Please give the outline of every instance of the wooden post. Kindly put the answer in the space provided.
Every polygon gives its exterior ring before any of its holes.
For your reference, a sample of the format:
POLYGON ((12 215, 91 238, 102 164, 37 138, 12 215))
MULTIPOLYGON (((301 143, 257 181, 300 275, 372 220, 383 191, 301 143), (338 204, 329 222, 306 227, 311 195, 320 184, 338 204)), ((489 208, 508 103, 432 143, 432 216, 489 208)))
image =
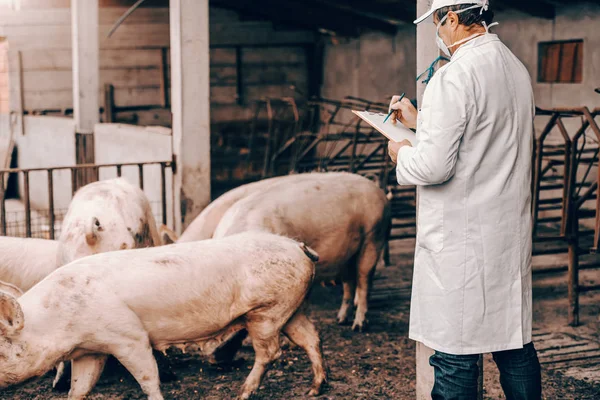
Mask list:
POLYGON ((9 97, 9 101, 10 125, 12 140, 16 140, 17 135, 24 135, 24 107, 22 62, 21 51, 15 50, 11 50, 10 47, 7 53, 8 61, 9 97))
POLYGON ((113 123, 115 118, 114 113, 114 85, 110 84, 111 83, 106 83, 104 87, 104 123, 113 123))
MULTIPOLYGON (((99 121, 99 11, 98 0, 71 0, 72 33, 73 91, 73 105, 76 130, 76 164, 95 163, 93 140, 94 127, 99 121)), ((94 170, 84 171, 78 171, 77 188, 98 179, 94 170)))
POLYGON ((170 0, 171 78, 171 96, 173 127, 173 150, 176 166, 173 176, 174 209, 175 229, 179 235, 211 200, 210 139, 210 110, 209 106, 210 86, 209 55, 209 0, 170 0))
MULTIPOLYGON (((440 52, 436 44, 436 32, 435 27, 430 19, 421 23, 417 27, 417 75, 425 71, 440 54, 440 52)), ((431 399, 431 392, 434 382, 434 370, 429 364, 429 358, 434 351, 421 343, 417 342, 416 351, 416 397, 418 400, 431 399)), ((432 0, 417 0, 417 17, 423 15, 431 6, 432 0)), ((418 106, 421 107, 423 96, 426 87, 421 78, 417 83, 417 96, 418 106)), ((478 398, 483 399, 483 358, 480 357, 479 364, 480 370, 479 389, 478 398)), ((417 200, 417 220, 419 210, 417 200)))

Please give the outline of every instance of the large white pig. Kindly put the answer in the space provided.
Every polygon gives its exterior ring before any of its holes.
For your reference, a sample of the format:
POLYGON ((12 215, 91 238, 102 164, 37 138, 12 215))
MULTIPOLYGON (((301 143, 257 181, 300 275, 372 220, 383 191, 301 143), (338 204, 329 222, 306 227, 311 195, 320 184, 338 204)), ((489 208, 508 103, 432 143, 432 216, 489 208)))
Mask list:
POLYGON ((63 221, 61 234, 58 240, 60 244, 57 263, 60 266, 82 257, 103 252, 156 246, 161 244, 156 224, 149 201, 141 189, 122 178, 93 182, 78 190, 73 198, 63 221))
POLYGON ((172 346, 183 348, 193 343, 209 354, 241 330, 246 330, 252 339, 256 355, 254 366, 242 388, 241 398, 246 399, 258 388, 268 365, 280 356, 279 337, 280 331, 306 351, 312 363, 314 378, 309 394, 317 395, 326 377, 318 332, 300 308, 313 281, 318 255, 303 244, 284 237, 262 233, 246 233, 225 238, 144 249, 111 252, 84 258, 58 269, 18 299, 4 291, 0 291, 0 387, 16 384, 34 376, 40 376, 62 360, 73 359, 73 381, 68 399, 82 399, 95 385, 106 358, 97 354, 112 354, 129 370, 150 400, 162 400, 157 367, 151 348, 163 351, 172 346))
MULTIPOLYGON (((59 244, 56 266, 60 267, 80 258, 99 253, 121 250, 159 246, 161 242, 156 224, 149 201, 143 191, 122 178, 94 182, 86 185, 76 192, 70 204, 62 224, 61 234, 58 240, 59 244)), ((57 375, 53 383, 53 388, 68 388, 68 375, 64 375, 65 365, 61 363, 58 367, 57 375)), ((162 355, 157 355, 161 368, 163 379, 170 380, 175 379, 166 360, 162 355)))
MULTIPOLYGON (((340 278, 343 283, 343 301, 338 314, 338 323, 344 323, 348 320, 353 298, 356 311, 352 330, 362 330, 366 323, 368 291, 387 236, 390 219, 390 206, 385 194, 373 181, 355 174, 341 172, 337 173, 313 173, 281 177, 278 183, 253 192, 233 204, 223 215, 213 235, 216 238, 247 231, 265 231, 289 237, 303 242, 316 250, 320 257, 317 267, 317 280, 327 281, 340 278)), ((177 242, 194 240, 193 235, 184 235, 177 242)))
MULTIPOLYGON (((238 201, 257 191, 265 190, 270 187, 286 181, 289 176, 269 178, 240 186, 225 193, 213 201, 206 207, 202 211, 185 230, 177 241, 182 242, 194 241, 208 239, 212 238, 215 230, 221 219, 228 209, 238 201)), ((173 233, 166 230, 164 237, 168 237, 171 242, 175 239, 173 233)), ((310 174, 293 175, 295 180, 303 180, 310 174)))
POLYGON ((58 267, 54 262, 57 258, 59 244, 57 241, 51 240, 32 238, 0 237, 0 281, 6 282, 14 285, 24 292, 28 290, 44 278, 58 267))

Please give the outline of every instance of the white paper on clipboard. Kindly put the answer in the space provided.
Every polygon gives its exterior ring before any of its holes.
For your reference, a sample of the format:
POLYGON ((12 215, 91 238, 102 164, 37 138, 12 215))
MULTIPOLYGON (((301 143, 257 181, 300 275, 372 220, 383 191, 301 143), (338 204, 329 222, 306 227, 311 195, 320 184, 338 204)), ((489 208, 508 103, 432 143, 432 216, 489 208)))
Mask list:
POLYGON ((384 121, 387 115, 379 112, 369 111, 357 111, 353 110, 352 112, 358 116, 379 132, 390 140, 396 142, 400 142, 406 139, 410 141, 411 144, 414 148, 418 142, 416 135, 413 131, 406 127, 398 120, 395 125, 391 121, 391 117, 384 125, 384 121))

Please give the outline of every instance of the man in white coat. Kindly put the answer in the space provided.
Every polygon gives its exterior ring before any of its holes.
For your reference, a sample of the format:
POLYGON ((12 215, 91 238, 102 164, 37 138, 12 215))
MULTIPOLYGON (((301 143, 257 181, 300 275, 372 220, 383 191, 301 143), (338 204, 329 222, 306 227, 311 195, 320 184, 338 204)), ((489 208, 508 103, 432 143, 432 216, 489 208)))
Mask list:
POLYGON ((397 166, 397 180, 400 185, 416 185, 418 189, 418 220, 409 337, 435 350, 430 362, 436 372, 432 399, 475 399, 477 395, 478 362, 479 354, 492 352, 500 373, 500 380, 507 399, 537 400, 541 398, 540 366, 532 340, 532 299, 531 278, 532 232, 530 181, 533 137, 534 100, 530 77, 525 67, 497 37, 488 30, 494 16, 486 0, 434 0, 431 9, 414 23, 419 23, 432 16, 437 27, 439 48, 452 60, 436 72, 428 84, 419 112, 407 99, 400 102, 394 96, 389 110, 395 110, 393 118, 416 130, 418 144, 414 147, 407 141, 389 144, 389 154, 397 166))

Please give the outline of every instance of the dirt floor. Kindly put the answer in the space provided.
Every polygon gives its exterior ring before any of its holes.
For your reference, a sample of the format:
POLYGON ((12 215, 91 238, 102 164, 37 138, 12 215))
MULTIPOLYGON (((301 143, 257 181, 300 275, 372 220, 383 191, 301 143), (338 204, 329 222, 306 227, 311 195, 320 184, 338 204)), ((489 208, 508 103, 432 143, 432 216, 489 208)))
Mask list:
MULTIPOLYGON (((378 271, 374 287, 374 294, 370 303, 369 328, 365 333, 353 333, 349 326, 338 326, 334 320, 341 297, 341 287, 316 287, 311 296, 311 317, 319 329, 329 370, 329 380, 320 399, 415 399, 415 344, 407 338, 412 257, 409 242, 394 245, 392 252, 393 266, 378 271)), ((211 365, 196 356, 175 351, 169 352, 172 366, 179 379, 175 382, 161 384, 165 399, 234 399, 252 366, 253 354, 250 348, 244 348, 239 355, 240 359, 232 367, 222 368, 211 365)), ((582 327, 575 329, 566 327, 566 280, 564 276, 536 279, 534 294, 534 327, 536 334, 536 347, 543 348, 547 336, 562 332, 591 338, 590 347, 600 341, 599 326, 600 296, 582 295, 582 327)), ((309 388, 312 376, 310 365, 304 353, 297 348, 288 348, 268 372, 255 399, 301 399, 309 388)), ((548 364, 543 364, 543 399, 600 399, 600 371, 588 373, 587 378, 576 379, 579 375, 566 376, 563 369, 557 369, 548 364)), ((121 366, 113 362, 107 368, 89 399, 145 399, 137 384, 121 366)), ((1 399, 53 399, 66 398, 66 394, 51 391, 52 372, 46 376, 0 393, 1 399)), ((485 387, 485 399, 504 399, 498 380, 498 376, 491 357, 486 356, 484 377, 485 387)))

